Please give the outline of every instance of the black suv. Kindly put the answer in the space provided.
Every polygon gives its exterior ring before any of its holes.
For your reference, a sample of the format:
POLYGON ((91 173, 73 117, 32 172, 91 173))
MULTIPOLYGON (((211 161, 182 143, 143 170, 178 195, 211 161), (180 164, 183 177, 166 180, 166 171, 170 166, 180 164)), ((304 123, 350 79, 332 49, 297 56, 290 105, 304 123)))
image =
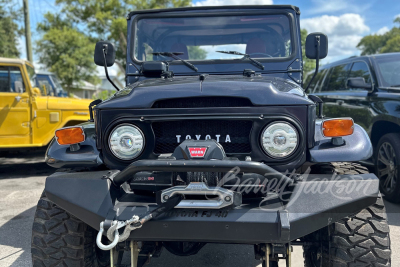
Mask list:
MULTIPOLYGON (((127 30, 126 87, 105 101, 95 100, 89 105, 90 121, 81 125, 59 129, 46 153, 46 163, 60 170, 47 178, 44 192, 38 204, 33 226, 32 257, 34 266, 121 266, 124 252, 130 253, 132 266, 142 266, 151 259, 159 256, 163 248, 178 256, 194 255, 208 243, 234 243, 254 246, 255 257, 263 262, 263 266, 278 266, 278 259, 285 259, 288 267, 291 262, 291 245, 303 245, 306 266, 390 266, 391 255, 389 233, 383 201, 379 194, 379 180, 364 167, 354 162, 372 157, 372 145, 365 131, 350 118, 323 119, 322 102, 318 97, 305 95, 302 85, 302 52, 300 30, 300 11, 296 6, 264 6, 193 7, 158 10, 134 11, 127 16, 127 30)), ((321 33, 311 33, 307 37, 305 50, 307 57, 318 60, 327 56, 327 37, 321 33)), ((100 41, 95 45, 94 62, 106 69, 115 63, 115 48, 111 42, 100 41)))
MULTIPOLYGON (((353 57, 322 66, 320 71, 309 87, 308 93, 318 96, 324 101, 324 112, 327 117, 339 117, 348 116, 365 129, 370 137, 374 148, 373 161, 377 175, 380 180, 380 190, 388 200, 396 203, 400 202, 400 86, 400 53, 392 53, 367 56, 353 57)), ((312 75, 308 75, 307 82, 311 79, 312 75)))

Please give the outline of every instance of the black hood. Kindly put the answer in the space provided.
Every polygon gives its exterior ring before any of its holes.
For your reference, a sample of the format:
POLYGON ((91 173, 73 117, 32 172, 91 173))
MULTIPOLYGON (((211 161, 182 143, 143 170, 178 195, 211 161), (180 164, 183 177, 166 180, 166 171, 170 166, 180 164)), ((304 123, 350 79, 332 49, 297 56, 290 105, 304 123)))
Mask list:
POLYGON ((237 97, 248 98, 254 106, 283 105, 307 105, 314 104, 304 93, 302 88, 292 81, 274 77, 263 77, 259 76, 247 77, 235 75, 226 75, 222 76, 207 76, 204 81, 200 80, 199 76, 194 76, 176 77, 168 79, 149 79, 137 82, 116 93, 115 95, 97 106, 98 109, 112 109, 119 108, 123 109, 130 108, 151 108, 155 101, 169 99, 197 97, 237 97))

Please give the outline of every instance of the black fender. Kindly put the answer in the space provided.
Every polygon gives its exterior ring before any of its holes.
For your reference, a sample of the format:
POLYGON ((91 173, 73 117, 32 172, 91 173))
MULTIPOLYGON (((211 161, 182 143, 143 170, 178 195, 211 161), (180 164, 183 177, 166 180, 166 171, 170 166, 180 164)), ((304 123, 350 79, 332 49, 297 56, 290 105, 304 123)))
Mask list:
POLYGON ((59 145, 53 137, 46 152, 45 158, 45 162, 50 166, 56 168, 70 168, 85 167, 90 168, 97 167, 104 164, 100 152, 96 147, 96 141, 95 126, 93 122, 88 122, 77 125, 82 127, 85 133, 86 138, 85 141, 79 144, 80 148, 76 151, 72 151, 69 145, 59 145))

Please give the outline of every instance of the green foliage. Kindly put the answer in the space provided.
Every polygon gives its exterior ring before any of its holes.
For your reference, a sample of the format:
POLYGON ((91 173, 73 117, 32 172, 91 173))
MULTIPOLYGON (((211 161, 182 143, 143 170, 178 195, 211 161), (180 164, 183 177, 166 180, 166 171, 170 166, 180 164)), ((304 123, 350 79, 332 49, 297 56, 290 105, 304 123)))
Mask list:
POLYGON ((17 47, 18 45, 18 38, 22 33, 22 29, 16 23, 18 19, 17 12, 10 7, 5 0, 0 0, 0 57, 7 57, 16 58, 20 56, 20 53, 17 47))
POLYGON ((116 91, 115 90, 111 91, 105 90, 106 91, 101 91, 98 93, 93 95, 93 99, 99 99, 103 100, 107 99, 116 93, 116 91))
POLYGON ((127 33, 127 26, 126 17, 129 11, 148 9, 154 9, 174 7, 181 7, 191 5, 191 0, 57 0, 56 3, 63 5, 62 13, 66 14, 67 17, 76 23, 80 25, 86 35, 96 40, 106 39, 115 43, 117 49, 116 58, 119 61, 125 66, 126 53, 127 49, 127 41, 126 37, 127 33))
POLYGON ((188 46, 188 49, 189 59, 194 60, 202 60, 206 59, 207 55, 207 51, 197 46, 188 46))
POLYGON ((37 42, 36 51, 39 55, 39 59, 41 63, 48 67, 50 71, 56 73, 67 91, 71 91, 74 83, 84 80, 95 84, 100 81, 94 74, 96 67, 93 61, 93 54, 95 43, 90 38, 73 26, 69 20, 65 19, 59 14, 54 14, 46 13, 44 22, 38 25, 38 31, 43 33, 42 38, 37 42))
POLYGON ((52 71, 56 73, 67 90, 71 92, 73 83, 84 80, 95 84, 100 80, 94 76, 96 66, 93 61, 94 48, 96 41, 103 40, 108 40, 114 42, 116 46, 116 60, 118 65, 124 70, 125 68, 127 45, 127 25, 126 16, 128 12, 140 9, 149 9, 186 6, 190 4, 191 0, 147 0, 143 1, 139 0, 56 0, 56 4, 61 5, 61 12, 57 14, 46 13, 44 22, 38 25, 38 29, 43 35, 37 43, 37 47, 36 52, 40 54, 39 61, 52 71))
POLYGON ((308 33, 306 29, 301 29, 301 43, 302 47, 303 63, 303 72, 305 76, 308 72, 309 72, 315 69, 315 60, 309 59, 305 56, 305 46, 306 38, 308 33))
MULTIPOLYGON (((360 55, 366 55, 382 53, 396 52, 400 52, 400 27, 394 27, 389 31, 382 35, 373 34, 363 37, 356 47, 362 51, 360 55)), ((397 17, 393 22, 400 24, 400 17, 397 17)))

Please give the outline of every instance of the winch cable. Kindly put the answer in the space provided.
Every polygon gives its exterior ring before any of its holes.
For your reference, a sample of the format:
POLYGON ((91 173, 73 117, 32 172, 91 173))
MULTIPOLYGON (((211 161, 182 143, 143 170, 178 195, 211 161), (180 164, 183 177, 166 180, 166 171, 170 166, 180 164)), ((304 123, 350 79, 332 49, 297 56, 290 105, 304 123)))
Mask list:
POLYGON ((184 196, 179 194, 171 197, 165 202, 157 206, 157 208, 140 218, 136 215, 133 215, 131 219, 124 221, 114 220, 111 227, 107 231, 107 237, 112 243, 108 245, 104 245, 101 241, 102 236, 104 231, 104 221, 100 223, 100 230, 97 236, 96 241, 99 248, 103 250, 110 250, 116 246, 118 242, 122 242, 129 238, 130 232, 134 230, 142 227, 144 223, 154 218, 156 218, 167 212, 171 210, 175 207, 183 200, 184 196), (125 226, 124 232, 120 235, 118 230, 125 226))

